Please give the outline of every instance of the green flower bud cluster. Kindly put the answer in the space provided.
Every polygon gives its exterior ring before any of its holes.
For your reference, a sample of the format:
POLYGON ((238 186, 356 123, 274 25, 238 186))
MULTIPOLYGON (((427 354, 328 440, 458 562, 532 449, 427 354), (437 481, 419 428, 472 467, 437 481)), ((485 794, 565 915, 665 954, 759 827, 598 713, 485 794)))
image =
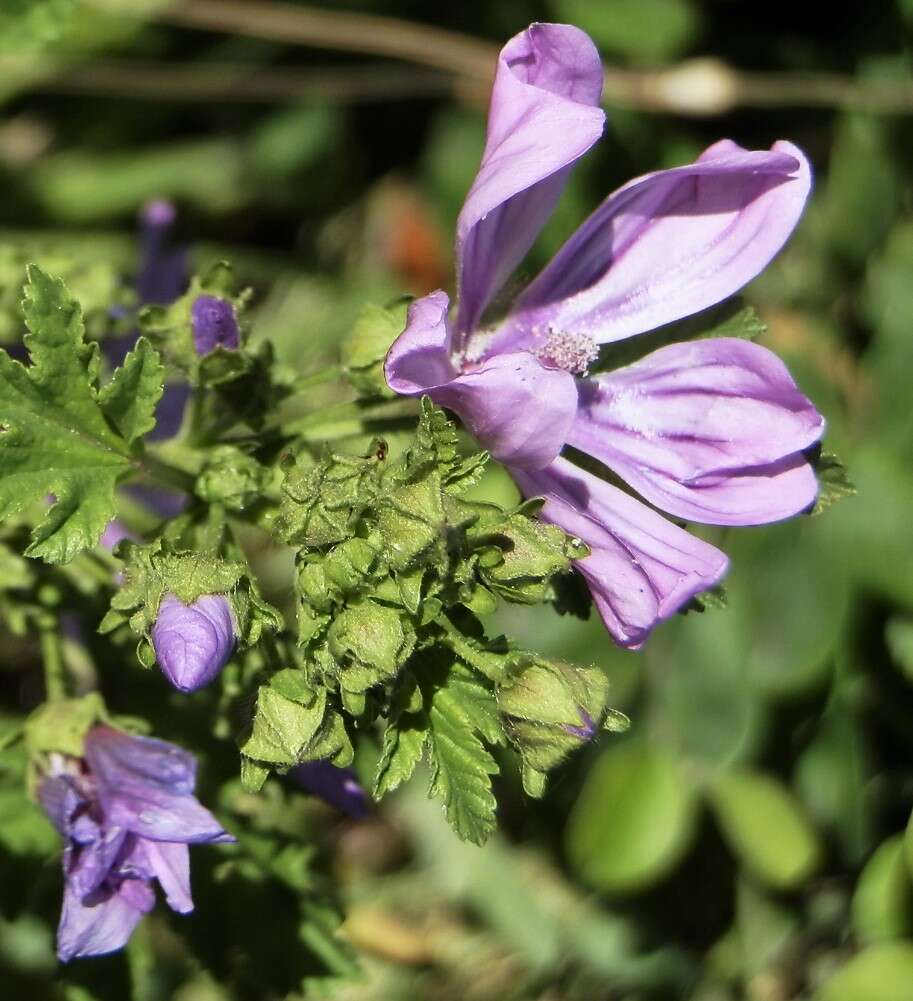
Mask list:
POLYGON ((242 750, 261 768, 320 756, 343 761, 347 745, 337 742, 339 712, 361 726, 386 719, 383 753, 374 786, 377 798, 403 781, 426 752, 432 767, 432 788, 459 834, 472 840, 483 840, 493 824, 494 803, 489 778, 499 768, 486 747, 511 742, 521 754, 527 789, 542 795, 545 774, 583 740, 565 727, 599 726, 606 715, 607 682, 599 670, 544 665, 501 639, 487 638, 481 617, 492 613, 501 600, 522 605, 553 600, 553 580, 588 550, 556 528, 534 519, 535 503, 509 510, 468 500, 464 494, 483 474, 488 455, 462 453, 453 424, 426 398, 415 437, 398 458, 378 439, 360 456, 328 451, 316 458, 304 448, 286 464, 280 507, 271 527, 274 537, 297 548, 296 573, 299 695, 283 706, 284 720, 299 719, 302 728, 293 734, 277 720, 275 692, 260 698, 251 737, 242 750))

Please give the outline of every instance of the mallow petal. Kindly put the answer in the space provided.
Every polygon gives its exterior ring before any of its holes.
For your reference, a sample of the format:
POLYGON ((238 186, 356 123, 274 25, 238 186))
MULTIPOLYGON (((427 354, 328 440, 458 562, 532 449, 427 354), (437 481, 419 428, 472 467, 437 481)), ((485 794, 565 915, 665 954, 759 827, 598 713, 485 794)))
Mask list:
POLYGON ((409 396, 422 395, 435 387, 452 381, 459 373, 452 360, 452 336, 448 320, 449 298, 445 292, 437 291, 412 302, 408 308, 406 327, 391 347, 385 360, 385 377, 390 388, 399 394, 409 396))
POLYGON ((541 496, 547 501, 539 516, 588 544, 592 554, 575 562, 575 567, 584 575, 598 610, 610 634, 619 645, 632 648, 641 646, 654 626, 674 614, 695 595, 718 584, 729 566, 726 556, 711 545, 687 533, 619 489, 559 458, 546 469, 533 473, 511 470, 521 491, 528 497, 541 496))
POLYGON ((560 453, 575 416, 578 400, 576 381, 569 372, 547 367, 526 351, 494 357, 429 394, 435 402, 456 412, 476 440, 498 460, 508 465, 526 469, 543 468, 560 453))
POLYGON ((391 348, 384 367, 390 388, 403 395, 429 395, 435 402, 456 412, 477 441, 499 461, 522 468, 542 468, 558 455, 563 446, 577 407, 577 387, 571 373, 546 366, 529 352, 500 355, 459 372, 451 362, 451 337, 447 319, 448 297, 441 291, 414 302, 408 311, 406 328, 391 348))
POLYGON ((154 906, 154 892, 143 880, 127 879, 115 889, 106 889, 84 898, 68 884, 64 893, 62 912, 57 934, 57 953, 60 960, 66 962, 75 958, 102 955, 119 950, 126 944, 139 921, 154 906))
POLYGON ((797 387, 785 365, 767 349, 742 339, 718 338, 669 345, 626 367, 580 384, 580 408, 568 437, 569 443, 603 461, 649 501, 672 515, 694 521, 730 525, 760 524, 780 520, 800 512, 813 503, 817 489, 814 473, 800 452, 817 442, 824 432, 825 420, 797 387))
POLYGON ((152 642, 158 662, 163 672, 174 687, 183 692, 195 691, 214 680, 231 656, 235 642, 235 630, 231 605, 226 595, 203 595, 190 605, 186 605, 173 594, 166 594, 161 600, 156 621, 152 629, 152 642))
POLYGON ((457 329, 461 335, 476 328, 487 304, 529 249, 557 203, 571 166, 600 138, 605 116, 599 107, 604 72, 596 49, 587 34, 570 25, 536 23, 510 40, 500 52, 490 105, 486 143, 479 170, 458 219, 456 243, 459 302, 457 329))
POLYGON ((656 328, 722 302, 758 275, 783 246, 801 216, 811 185, 811 169, 802 151, 787 141, 777 141, 770 151, 748 151, 725 139, 710 147, 694 164, 642 176, 613 193, 576 232, 518 300, 511 317, 489 345, 489 351, 513 350, 522 343, 532 349, 551 331, 575 333, 603 344, 656 328))
POLYGON ((158 842, 141 838, 140 845, 145 857, 147 867, 160 884, 170 907, 175 911, 181 913, 190 913, 193 909, 190 882, 189 849, 187 845, 182 843, 158 842))
POLYGON ((104 726, 96 726, 86 735, 85 756, 97 783, 98 799, 109 823, 151 840, 191 843, 233 841, 215 818, 192 795, 195 779, 195 763, 191 755, 174 745, 156 739, 132 736, 104 726))

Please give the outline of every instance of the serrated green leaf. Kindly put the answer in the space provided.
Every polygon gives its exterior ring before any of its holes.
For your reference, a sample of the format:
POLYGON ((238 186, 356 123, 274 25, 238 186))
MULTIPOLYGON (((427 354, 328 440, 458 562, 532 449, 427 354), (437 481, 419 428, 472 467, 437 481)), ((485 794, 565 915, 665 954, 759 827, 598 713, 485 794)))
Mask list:
POLYGON ((492 792, 490 776, 498 773, 498 766, 478 735, 479 708, 465 708, 462 701, 465 690, 458 681, 451 685, 449 677, 447 682, 430 693, 428 698, 429 754, 432 765, 431 795, 442 800, 446 817, 459 837, 477 844, 483 843, 495 828, 496 801, 492 792))
POLYGON ((424 713, 408 713, 389 723, 384 731, 383 744, 374 779, 373 796, 377 800, 395 789, 410 778, 422 757, 428 737, 428 719, 424 713))
POLYGON ((82 550, 94 546, 115 513, 114 489, 119 479, 131 471, 130 444, 108 421, 97 394, 98 346, 87 344, 80 307, 69 295, 63 283, 30 266, 23 307, 28 332, 24 338, 33 363, 27 368, 0 351, 0 520, 51 493, 57 500, 34 531, 26 555, 40 557, 51 563, 66 563, 82 550))
POLYGON ((158 353, 145 338, 140 337, 132 351, 128 353, 122 365, 98 395, 98 401, 108 419, 128 444, 132 444, 136 439, 154 429, 156 407, 163 393, 165 371, 158 353))

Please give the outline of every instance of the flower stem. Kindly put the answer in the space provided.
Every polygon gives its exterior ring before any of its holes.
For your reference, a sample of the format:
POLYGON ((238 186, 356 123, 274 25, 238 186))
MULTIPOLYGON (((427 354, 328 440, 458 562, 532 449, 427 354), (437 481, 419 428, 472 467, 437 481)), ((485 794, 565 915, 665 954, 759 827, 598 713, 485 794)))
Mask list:
POLYGON ((49 701, 58 701, 66 698, 67 692, 65 668, 63 660, 59 629, 59 620, 49 615, 43 618, 39 626, 39 639, 44 668, 46 696, 49 701))
POLYGON ((141 468, 160 485, 172 489, 176 489, 188 493, 192 493, 196 478, 191 473, 163 461, 146 452, 140 462, 141 468))
POLYGON ((342 368, 339 364, 334 364, 307 375, 302 376, 296 379, 290 384, 290 388, 293 394, 297 394, 340 377, 342 374, 342 368))

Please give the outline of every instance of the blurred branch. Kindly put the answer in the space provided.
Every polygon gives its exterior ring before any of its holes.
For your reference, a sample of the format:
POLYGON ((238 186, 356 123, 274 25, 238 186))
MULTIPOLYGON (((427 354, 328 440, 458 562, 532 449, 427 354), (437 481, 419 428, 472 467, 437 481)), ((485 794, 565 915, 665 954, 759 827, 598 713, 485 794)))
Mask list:
POLYGON ((70 66, 62 61, 0 57, 0 87, 8 80, 19 81, 27 74, 27 87, 44 92, 113 95, 134 99, 187 101, 290 102, 311 99, 344 102, 371 102, 450 94, 454 88, 454 79, 441 72, 406 66, 325 67, 317 70, 304 70, 288 68, 264 68, 240 64, 180 64, 133 60, 105 60, 70 66))
MULTIPOLYGON (((389 57, 449 74, 449 81, 442 77, 387 78, 383 93, 383 79, 324 68, 304 74, 281 70, 242 72, 220 77, 217 69, 139 66, 140 82, 126 81, 127 67, 98 67, 77 75, 58 77, 49 85, 87 91, 93 86, 102 92, 113 88, 141 96, 206 97, 223 97, 244 100, 280 100, 317 94, 342 100, 360 100, 375 96, 370 88, 380 83, 377 100, 453 91, 466 98, 484 99, 496 65, 497 45, 449 30, 381 15, 326 10, 268 0, 187 0, 145 11, 151 18, 175 25, 314 47, 389 57), (173 73, 183 73, 181 78, 168 82, 173 73)), ((913 113, 913 81, 898 79, 861 80, 834 74, 743 73, 714 58, 700 58, 664 70, 639 71, 605 67, 605 104, 650 112, 705 116, 723 114, 740 107, 833 107, 881 113, 913 113)), ((123 0, 90 0, 96 7, 123 14, 130 13, 123 0)))

